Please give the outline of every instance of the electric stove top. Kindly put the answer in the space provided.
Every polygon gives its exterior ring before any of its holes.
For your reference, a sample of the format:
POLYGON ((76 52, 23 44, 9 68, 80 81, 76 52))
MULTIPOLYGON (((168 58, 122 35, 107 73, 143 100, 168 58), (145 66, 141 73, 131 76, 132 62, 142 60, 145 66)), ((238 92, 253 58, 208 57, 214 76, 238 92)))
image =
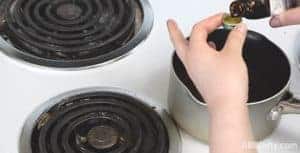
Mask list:
MULTIPOLYGON (((117 50, 120 54, 114 57, 103 60, 96 60, 92 63, 76 64, 76 60, 84 60, 94 53, 93 49, 80 54, 81 47, 99 47, 88 43, 92 39, 103 41, 100 39, 92 38, 79 42, 71 36, 84 35, 92 32, 93 30, 86 33, 68 33, 68 29, 52 29, 51 38, 41 37, 35 33, 31 33, 28 24, 26 13, 34 13, 33 9, 26 10, 26 5, 14 4, 16 8, 24 8, 23 12, 14 13, 11 9, 12 20, 8 26, 1 27, 9 30, 1 34, 1 45, 9 48, 13 45, 14 54, 8 54, 0 51, 0 92, 1 98, 0 119, 1 123, 0 130, 0 153, 18 153, 22 130, 27 120, 42 104, 50 99, 68 91, 97 86, 116 87, 131 91, 137 95, 149 97, 153 103, 152 105, 161 108, 166 108, 169 78, 169 70, 173 48, 169 40, 165 22, 169 18, 175 18, 187 37, 193 25, 205 17, 221 11, 227 11, 231 1, 209 1, 189 0, 151 0, 150 4, 154 15, 154 23, 151 33, 135 37, 137 33, 131 28, 141 23, 131 18, 139 14, 124 16, 128 21, 128 30, 124 30, 127 38, 119 37, 121 46, 132 43, 132 47, 123 50, 132 54, 121 53, 115 47, 109 50, 117 50), (57 37, 64 37, 68 39, 68 43, 77 46, 61 52, 59 48, 68 46, 68 44, 62 44, 57 37), (63 58, 70 63, 63 67, 56 66, 63 58), (24 14, 23 22, 19 23, 13 22, 14 18, 19 17, 24 14), (43 41, 45 45, 33 44, 36 40, 43 41), (92 66, 88 68, 74 70, 69 68, 92 66), (57 49, 54 53, 48 49, 52 46, 57 49), (15 31, 20 31, 19 35, 10 35, 15 31), (120 60, 116 57, 128 55, 120 60), (54 32, 60 30, 67 30, 64 32, 54 32), (25 39, 28 35, 31 39, 25 39), (77 42, 84 45, 76 45, 77 42), (133 41, 136 37, 138 41, 133 41)), ((262 146, 259 150, 263 153, 279 152, 300 153, 300 117, 296 115, 284 116, 274 135, 261 142, 262 146), (273 149, 284 143, 296 143, 298 148, 293 147, 285 149, 273 149)), ((268 18, 263 20, 251 21, 245 20, 250 29, 264 34, 284 50, 294 62, 295 53, 300 50, 299 42, 300 36, 300 28, 296 26, 277 29, 273 29, 268 26, 268 18)), ((85 8, 80 8, 76 5, 59 4, 49 8, 49 15, 45 6, 45 14, 36 14, 37 16, 31 16, 34 24, 38 24, 42 33, 49 25, 48 20, 41 23, 34 20, 38 16, 53 18, 53 23, 68 25, 72 22, 61 23, 61 19, 76 19, 78 23, 80 19, 75 18, 81 13, 88 13, 85 8)), ((96 148, 105 148, 114 144, 115 138, 105 144, 94 143, 89 133, 96 133, 103 131, 109 131, 114 135, 115 131, 107 127, 96 126, 89 131, 79 130, 76 141, 72 144, 88 144, 96 148)), ((183 153, 191 153, 208 152, 208 146, 181 131, 183 153)), ((292 89, 296 95, 300 95, 300 90, 298 78, 300 74, 294 65, 292 89)), ((30 124, 36 128, 44 129, 43 122, 39 124, 30 124)), ((123 29, 106 27, 114 32, 120 33, 123 29)), ((35 130, 34 137, 38 137, 41 133, 35 130)), ((28 6, 38 1, 29 0, 28 6)), ((129 5, 121 5, 129 9, 133 6, 129 5)), ((97 52, 100 58, 105 52, 97 52)), ((41 114, 46 121, 48 116, 41 114)), ((41 111, 47 114, 48 109, 41 111)), ((104 48, 112 46, 108 43, 104 48)), ((44 136, 40 138, 48 141, 44 136)), ((43 0, 40 4, 42 8, 43 0)), ((91 7, 96 8, 96 4, 91 7)), ((94 4, 95 0, 90 2, 94 4)), ((35 144, 36 149, 38 144, 35 144)))

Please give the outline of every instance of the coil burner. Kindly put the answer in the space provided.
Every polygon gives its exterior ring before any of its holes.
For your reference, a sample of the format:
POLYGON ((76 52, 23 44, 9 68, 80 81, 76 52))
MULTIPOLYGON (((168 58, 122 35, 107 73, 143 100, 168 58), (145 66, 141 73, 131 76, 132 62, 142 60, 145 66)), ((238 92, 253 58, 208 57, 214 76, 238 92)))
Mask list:
POLYGON ((92 92, 87 92, 70 96, 62 99, 57 103, 51 106, 45 110, 41 111, 34 122, 28 122, 23 131, 21 141, 20 153, 90 153, 103 152, 126 153, 169 153, 170 139, 168 129, 159 113, 152 108, 146 105, 137 99, 124 94, 109 91, 103 92, 96 91, 92 92), (31 123, 31 130, 26 129, 31 123))
POLYGON ((80 67, 94 65, 103 63, 113 59, 121 57, 132 49, 149 34, 152 27, 153 17, 148 3, 144 0, 52 0, 3 0, 1 5, 4 21, 0 27, 1 32, 4 39, 15 47, 14 49, 8 48, 2 49, 10 54, 14 55, 25 60, 41 65, 57 67, 80 67))

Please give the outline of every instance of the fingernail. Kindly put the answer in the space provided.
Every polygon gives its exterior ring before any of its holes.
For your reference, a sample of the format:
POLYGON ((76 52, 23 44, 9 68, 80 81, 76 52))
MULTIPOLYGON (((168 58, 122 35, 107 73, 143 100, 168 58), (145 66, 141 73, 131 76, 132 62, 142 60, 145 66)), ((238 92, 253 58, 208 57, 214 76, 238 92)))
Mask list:
POLYGON ((273 27, 279 27, 281 24, 279 16, 273 16, 270 21, 270 25, 273 27))
POLYGON ((237 25, 236 25, 234 29, 239 31, 243 33, 246 33, 247 29, 247 28, 246 24, 242 23, 241 23, 237 25))
POLYGON ((171 19, 168 19, 167 22, 168 25, 175 25, 175 21, 171 19))

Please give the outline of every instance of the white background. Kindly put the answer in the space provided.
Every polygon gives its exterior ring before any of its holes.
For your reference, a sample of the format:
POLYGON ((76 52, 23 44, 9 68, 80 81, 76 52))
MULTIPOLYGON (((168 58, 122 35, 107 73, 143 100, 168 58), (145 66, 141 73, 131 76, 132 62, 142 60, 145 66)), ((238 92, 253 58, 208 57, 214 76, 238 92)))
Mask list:
MULTIPOLYGON (((173 50, 168 38, 166 26, 166 20, 169 18, 175 18, 187 37, 193 24, 205 17, 221 11, 227 11, 230 1, 224 0, 212 0, 208 1, 198 0, 151 0, 155 16, 155 24, 152 32, 146 41, 138 46, 130 56, 117 62, 103 67, 82 71, 69 72, 36 67, 20 62, 0 53, 0 107, 0 153, 18 153, 17 143, 19 138, 19 133, 25 119, 36 107, 57 94, 74 89, 93 86, 115 86, 130 90, 142 96, 146 96, 156 101, 158 106, 166 107, 169 74, 170 58, 173 50)), ((300 28, 295 26, 286 28, 273 29, 268 26, 268 19, 256 21, 246 21, 250 29, 257 31, 265 35, 287 52, 292 61, 294 61, 296 51, 300 49, 299 39, 300 37, 300 28)), ((275 143, 285 143, 287 142, 298 143, 298 149, 284 150, 280 150, 276 152, 295 153, 300 153, 300 116, 294 115, 284 116, 279 127, 271 137, 264 141, 265 144, 269 142, 275 143)), ((208 146, 183 133, 183 153, 197 153, 208 152, 208 146)), ((272 148, 262 148, 261 153, 270 153, 272 148)), ((297 93, 297 81, 293 80, 293 91, 297 93)), ((299 73, 294 73, 293 78, 300 78, 299 73)), ((300 87, 298 91, 300 94, 300 87)))

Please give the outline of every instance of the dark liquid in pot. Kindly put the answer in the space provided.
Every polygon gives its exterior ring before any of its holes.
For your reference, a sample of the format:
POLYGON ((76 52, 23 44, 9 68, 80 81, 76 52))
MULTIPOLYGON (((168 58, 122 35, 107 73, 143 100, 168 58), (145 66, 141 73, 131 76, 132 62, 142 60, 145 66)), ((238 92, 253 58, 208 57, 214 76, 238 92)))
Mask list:
MULTIPOLYGON (((249 30, 246 42, 244 46, 243 52, 243 56, 246 62, 248 68, 249 80, 249 102, 255 102, 263 100, 269 98, 273 96, 284 88, 287 84, 290 78, 290 65, 288 60, 283 51, 270 41, 260 34, 249 30)), ((176 74, 179 78, 196 98, 201 101, 204 102, 204 101, 201 95, 197 90, 187 73, 183 65, 176 54, 173 58, 173 63, 174 69, 176 74)), ((212 41, 216 43, 217 50, 221 50, 223 47, 229 32, 230 31, 221 29, 214 32, 209 35, 208 41, 212 41)))

